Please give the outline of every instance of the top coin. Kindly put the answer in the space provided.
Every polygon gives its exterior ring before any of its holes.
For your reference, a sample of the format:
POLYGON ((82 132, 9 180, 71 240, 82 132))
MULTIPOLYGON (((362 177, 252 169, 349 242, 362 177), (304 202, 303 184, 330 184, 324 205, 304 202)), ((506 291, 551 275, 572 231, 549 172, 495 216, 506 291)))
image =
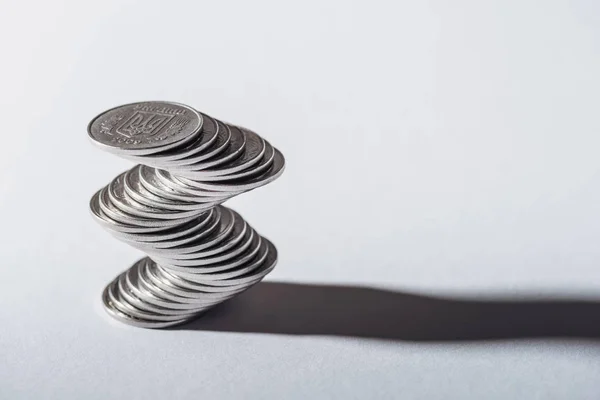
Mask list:
POLYGON ((88 126, 88 134, 94 143, 108 151, 119 154, 140 155, 146 155, 165 150, 182 145, 195 138, 201 131, 203 119, 201 115, 195 110, 185 105, 171 102, 157 102, 153 101, 135 103, 119 106, 104 112, 93 119, 88 126))

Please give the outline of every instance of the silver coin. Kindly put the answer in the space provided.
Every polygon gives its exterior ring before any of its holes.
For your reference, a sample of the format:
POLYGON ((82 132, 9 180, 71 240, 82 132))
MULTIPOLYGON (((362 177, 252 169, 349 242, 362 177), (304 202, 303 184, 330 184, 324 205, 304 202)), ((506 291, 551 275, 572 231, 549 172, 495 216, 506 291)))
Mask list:
POLYGON ((204 169, 200 171, 189 171, 181 170, 175 173, 189 178, 203 180, 207 177, 217 177, 234 173, 245 170, 252 167, 261 161, 266 150, 265 141, 253 132, 245 130, 241 130, 247 140, 242 154, 232 160, 214 167, 204 169))
POLYGON ((197 203, 185 201, 176 201, 159 196, 147 190, 141 183, 139 177, 139 165, 127 171, 124 175, 124 188, 127 195, 137 202, 146 206, 167 209, 175 211, 180 210, 187 211, 195 210, 197 206, 197 203))
POLYGON ((115 299, 114 290, 114 281, 105 288, 102 297, 104 308, 107 312, 110 315, 121 322, 132 326, 144 328, 163 328, 178 325, 189 321, 190 318, 183 318, 179 320, 171 321, 160 321, 138 318, 128 313, 121 311, 121 309, 116 307, 116 304, 113 299, 115 299))
POLYGON ((205 310, 223 301, 231 292, 222 294, 220 298, 211 298, 198 294, 199 296, 194 298, 179 295, 174 287, 160 280, 152 281, 156 278, 150 276, 147 269, 140 265, 137 271, 137 276, 140 287, 144 287, 146 291, 152 292, 153 296, 145 298, 155 306, 165 309, 170 309, 182 310, 176 313, 170 312, 164 312, 165 315, 180 315, 183 313, 197 313, 205 310))
POLYGON ((216 301, 220 301, 232 295, 236 291, 222 292, 206 292, 202 291, 202 285, 196 284, 192 282, 186 282, 182 279, 166 273, 161 269, 152 260, 148 259, 145 264, 141 267, 145 270, 141 274, 154 285, 159 287, 165 291, 180 297, 179 301, 188 303, 193 302, 208 304, 216 301), (190 284, 193 287, 190 289, 190 284))
POLYGON ((203 291, 224 291, 235 290, 253 285, 263 279, 275 266, 277 262, 277 252, 275 247, 266 239, 262 238, 264 245, 261 249, 261 254, 266 251, 267 255, 259 266, 242 275, 225 279, 217 280, 203 280, 201 275, 194 275, 191 280, 187 275, 181 277, 197 285, 201 285, 203 291))
POLYGON ((131 272, 136 270, 134 268, 130 268, 129 270, 122 274, 117 279, 116 290, 118 290, 119 297, 125 299, 127 302, 143 312, 154 313, 164 315, 178 315, 181 317, 188 317, 190 313, 189 310, 180 312, 175 310, 175 308, 166 308, 148 301, 149 298, 154 298, 153 294, 146 290, 129 285, 126 276, 131 274, 131 272))
POLYGON ((130 234, 166 234, 170 227, 159 226, 159 227, 132 225, 112 218, 103 211, 100 205, 100 198, 104 191, 104 189, 97 192, 92 198, 90 204, 90 210, 95 219, 105 228, 111 233, 130 234))
POLYGON ((163 197, 167 197, 173 199, 193 199, 197 202, 201 202, 224 201, 240 192, 216 192, 208 190, 197 189, 174 180, 176 178, 168 172, 163 170, 142 166, 140 169, 140 181, 149 191, 163 197))
POLYGON ((183 260, 192 260, 201 259, 206 260, 213 256, 218 255, 224 259, 231 259, 244 252, 252 243, 253 238, 257 235, 253 229, 252 230, 245 221, 241 224, 236 223, 233 229, 227 233, 219 236, 218 240, 213 239, 211 245, 206 247, 204 243, 193 246, 189 246, 196 243, 190 243, 181 247, 187 249, 184 251, 194 250, 194 252, 180 252, 173 248, 164 250, 159 254, 156 252, 152 253, 148 252, 151 257, 176 264, 183 260))
POLYGON ((194 196, 193 194, 187 193, 176 186, 170 185, 163 182, 158 177, 158 169, 157 169, 143 165, 139 165, 139 181, 147 190, 153 194, 166 199, 187 202, 191 202, 195 201, 198 202, 204 200, 204 197, 194 196))
POLYGON ((185 154, 185 157, 179 158, 175 160, 161 160, 161 165, 166 169, 170 169, 180 167, 184 168, 188 165, 192 165, 217 156, 227 150, 230 144, 232 136, 231 128, 223 123, 215 120, 218 125, 218 134, 215 140, 209 145, 211 146, 200 149, 193 149, 196 151, 185 154))
POLYGON ((200 180, 205 182, 224 181, 236 181, 240 182, 243 180, 249 180, 257 176, 264 174, 273 164, 275 157, 275 150, 269 143, 265 141, 265 150, 262 158, 260 162, 247 168, 234 173, 230 173, 226 175, 202 176, 200 180))
POLYGON ((118 154, 128 155, 145 155, 167 150, 176 147, 181 146, 192 140, 200 133, 203 122, 201 115, 195 110, 185 105, 176 103, 153 101, 127 104, 105 111, 93 119, 88 126, 88 134, 93 143, 108 151, 118 154))
MULTIPOLYGON (((137 308, 150 312, 160 314, 173 315, 172 311, 178 309, 177 304, 173 304, 165 299, 155 294, 152 289, 142 283, 139 277, 141 269, 146 264, 148 259, 145 258, 135 263, 134 266, 129 269, 124 273, 119 276, 118 280, 120 293, 132 304, 136 305, 137 308)), ((189 310, 183 314, 189 314, 189 310)))
POLYGON ((267 259, 268 255, 269 247, 266 241, 261 241, 263 245, 260 252, 251 261, 240 266, 234 269, 223 272, 217 272, 209 273, 203 272, 199 274, 196 274, 191 282, 209 284, 213 281, 222 280, 228 280, 239 277, 243 275, 247 275, 258 269, 267 259))
POLYGON ((215 272, 226 271, 235 269, 253 260, 266 244, 262 241, 262 237, 255 232, 253 236, 252 241, 246 250, 228 260, 205 265, 185 266, 181 266, 162 264, 157 264, 158 268, 179 277, 184 278, 193 282, 198 274, 207 274, 215 272))
POLYGON ((217 207, 210 210, 214 212, 211 218, 198 224, 201 228, 196 228, 188 233, 174 238, 168 238, 158 241, 148 241, 136 240, 134 245, 141 250, 150 252, 164 249, 175 248, 197 242, 215 235, 221 225, 221 209, 217 207))
POLYGON ((147 207, 177 211, 189 211, 202 212, 220 204, 220 201, 213 201, 204 203, 169 199, 157 195, 146 189, 140 180, 139 165, 125 173, 123 183, 126 194, 135 201, 147 207))
POLYGON ((179 160, 189 157, 204 151, 210 147, 214 143, 219 139, 220 127, 214 119, 204 114, 201 114, 203 122, 201 135, 198 135, 195 139, 184 146, 146 156, 142 161, 144 163, 151 164, 153 160, 161 163, 179 160))
MULTIPOLYGON (((185 301, 179 301, 178 297, 170 295, 170 293, 162 290, 157 286, 150 282, 147 277, 141 278, 144 272, 143 268, 144 262, 131 268, 124 274, 120 276, 118 288, 121 295, 138 308, 144 311, 163 315, 172 316, 189 317, 199 311, 200 304, 191 304, 185 301)), ((214 304, 215 300, 210 303, 214 304)))
POLYGON ((248 179, 243 179, 227 181, 212 182, 200 181, 178 176, 170 176, 174 182, 201 190, 206 190, 216 192, 221 191, 226 192, 230 192, 233 190, 240 191, 249 191, 269 183, 276 179, 283 173, 285 166, 285 161, 283 156, 276 148, 272 165, 264 174, 248 179))
POLYGON ((197 231, 202 229, 211 219, 210 217, 214 214, 214 210, 210 210, 201 214, 192 220, 172 228, 149 228, 123 224, 108 217, 99 206, 97 196, 94 196, 94 200, 91 210, 92 214, 104 227, 111 234, 122 240, 136 242, 157 242, 176 239, 186 235, 190 235, 197 231))
POLYGON ((194 240, 198 237, 211 234, 218 224, 218 219, 212 214, 210 218, 193 220, 181 226, 164 231, 158 232, 159 235, 152 233, 123 233, 115 231, 111 232, 115 237, 126 242, 130 245, 143 251, 154 248, 162 248, 175 245, 187 243, 194 240))
POLYGON ((125 172, 112 180, 108 187, 108 194, 111 202, 123 212, 140 217, 152 219, 167 220, 178 220, 189 217, 194 217, 198 215, 198 210, 186 211, 177 211, 147 206, 136 201, 129 197, 125 190, 124 181, 125 172))
POLYGON ((230 133, 228 129, 209 116, 202 114, 203 122, 202 132, 191 141, 184 145, 169 150, 141 156, 126 155, 122 156, 134 162, 159 168, 169 168, 170 166, 190 163, 190 161, 185 161, 190 157, 204 159, 216 154, 226 148, 228 143, 230 133), (226 139, 226 143, 222 142, 226 139))
POLYGON ((213 280, 209 282, 202 282, 206 285, 214 286, 235 287, 254 283, 266 276, 276 265, 277 261, 277 251, 274 245, 269 241, 263 237, 263 241, 265 241, 268 248, 267 257, 259 267, 243 275, 220 280, 213 280))
MULTIPOLYGON (((178 286, 167 279, 155 274, 156 270, 151 270, 151 263, 147 263, 142 267, 140 267, 138 275, 139 280, 147 287, 151 287, 160 297, 172 302, 177 302, 177 308, 182 309, 196 309, 203 308, 217 304, 233 296, 239 292, 239 289, 226 292, 215 292, 211 293, 198 290, 191 291, 178 286)), ((168 307, 168 302, 165 302, 165 307, 168 307)))
MULTIPOLYGON (((222 286, 206 285, 206 284, 189 281, 192 285, 193 290, 198 291, 204 293, 215 293, 215 294, 219 293, 225 295, 229 294, 236 291, 242 291, 247 289, 252 284, 246 284, 234 286, 222 286)), ((178 286, 184 286, 178 281, 178 286)))
POLYGON ((198 254, 212 254, 209 249, 227 239, 233 233, 239 235, 241 230, 244 234, 246 230, 246 224, 238 214, 227 208, 220 206, 221 211, 219 220, 216 228, 208 235, 204 236, 199 239, 183 245, 170 248, 149 248, 144 250, 153 258, 158 257, 165 259, 196 258, 198 254))
POLYGON ((99 204, 100 208, 107 216, 116 221, 123 224, 137 226, 147 228, 151 231, 149 228, 169 229, 183 224, 192 220, 197 216, 194 215, 189 217, 178 219, 152 219, 141 217, 124 212, 115 206, 110 200, 108 193, 108 189, 104 188, 100 193, 99 200, 99 204))
POLYGON ((118 288, 118 283, 119 279, 116 279, 110 287, 108 291, 108 296, 114 307, 123 313, 134 317, 140 319, 155 321, 171 322, 180 320, 182 318, 189 318, 194 316, 194 314, 189 312, 184 315, 172 315, 145 310, 134 306, 126 297, 122 296, 118 288))
POLYGON ((169 273, 152 262, 148 262, 145 267, 147 269, 146 273, 154 283, 163 287, 164 290, 171 292, 182 297, 192 298, 190 299, 202 298, 215 299, 215 300, 228 298, 245 289, 245 288, 215 291, 203 291, 207 286, 201 283, 197 283, 169 273))
POLYGON ((169 168, 169 171, 178 172, 198 171, 218 166, 234 160, 243 154, 247 141, 247 136, 238 127, 227 125, 231 132, 231 138, 227 147, 223 152, 209 159, 189 165, 181 166, 174 166, 169 168))
POLYGON ((224 197, 229 198, 244 192, 242 190, 216 191, 199 188, 191 186, 179 179, 179 177, 163 170, 154 169, 154 173, 159 181, 168 186, 177 188, 188 195, 193 195, 203 199, 208 198, 215 198, 219 199, 224 197))
POLYGON ((211 227, 216 224, 219 219, 214 216, 216 209, 212 209, 197 218, 180 226, 166 230, 155 232, 133 233, 126 233, 111 229, 111 233, 119 239, 129 242, 138 246, 152 243, 153 246, 161 246, 173 243, 185 243, 196 235, 206 234, 205 232, 215 228, 211 227))
POLYGON ((202 267, 220 263, 233 259, 248 250, 251 246, 255 235, 253 230, 249 230, 233 247, 228 246, 224 252, 222 246, 214 246, 217 248, 209 248, 206 250, 200 250, 193 253, 170 255, 151 254, 152 259, 159 264, 169 268, 176 267, 202 267))

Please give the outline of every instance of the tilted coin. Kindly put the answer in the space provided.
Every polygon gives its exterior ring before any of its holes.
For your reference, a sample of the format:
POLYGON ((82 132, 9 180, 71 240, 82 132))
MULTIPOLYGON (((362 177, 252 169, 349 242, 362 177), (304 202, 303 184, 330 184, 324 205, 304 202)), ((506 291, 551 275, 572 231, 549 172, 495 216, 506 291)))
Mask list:
POLYGON ((246 130, 241 130, 246 139, 246 143, 242 154, 234 159, 225 163, 198 171, 189 171, 181 170, 177 172, 179 175, 194 179, 204 179, 207 177, 216 177, 235 173, 252 167, 261 161, 266 149, 266 145, 264 140, 254 133, 246 130))
POLYGON ((105 288, 102 298, 105 310, 114 318, 122 322, 136 327, 149 328, 163 328, 178 325, 186 322, 197 316, 176 319, 167 321, 150 318, 141 318, 131 313, 128 307, 130 307, 120 300, 121 299, 116 292, 118 290, 116 287, 118 281, 114 281, 105 288))
POLYGON ((221 302, 239 293, 239 289, 221 292, 215 292, 211 293, 198 290, 190 290, 180 287, 172 282, 154 274, 154 271, 150 267, 151 263, 147 263, 143 266, 140 266, 138 272, 138 278, 144 287, 149 288, 160 298, 167 300, 162 304, 165 308, 172 307, 169 303, 177 303, 175 308, 180 309, 193 310, 197 312, 221 302))
POLYGON ((202 203, 216 201, 224 201, 235 195, 241 193, 236 191, 224 192, 222 191, 218 192, 191 187, 176 180, 176 177, 164 170, 142 166, 140 169, 140 181, 149 191, 160 196, 171 199, 188 201, 188 199, 194 199, 194 201, 202 203))
POLYGON ((243 154, 247 141, 247 136, 237 127, 227 125, 231 132, 231 138, 227 147, 224 151, 206 160, 192 164, 183 166, 174 166, 168 169, 174 172, 198 171, 219 166, 236 159, 243 154))
POLYGON ((170 169, 180 167, 185 168, 185 166, 193 165, 218 156, 229 148, 231 142, 232 134, 230 127, 221 122, 214 120, 218 127, 218 134, 213 142, 207 147, 205 147, 200 150, 196 148, 185 154, 185 157, 182 157, 175 160, 167 160, 161 159, 161 165, 156 166, 160 168, 170 169))
POLYGON ((224 175, 203 176, 199 175, 195 178, 191 176, 185 176, 188 178, 196 180, 200 180, 206 182, 224 181, 235 182, 248 181, 253 178, 264 174, 273 164, 275 157, 275 150, 269 143, 265 141, 265 150, 261 159, 259 162, 245 169, 224 175))
POLYGON ((135 201, 147 207, 162 209, 173 211, 190 211, 199 212, 204 211, 218 205, 221 201, 214 201, 206 202, 173 200, 168 198, 157 195, 147 190, 140 180, 139 165, 125 173, 123 180, 124 188, 127 195, 135 201))
POLYGON ((136 201, 129 197, 125 190, 124 183, 125 172, 112 180, 108 187, 108 194, 111 202, 122 211, 135 216, 152 219, 176 219, 176 220, 188 217, 194 217, 199 213, 195 210, 189 211, 179 211, 147 206, 136 201))
POLYGON ((118 286, 119 294, 138 309, 148 312, 162 315, 171 316, 187 317, 200 311, 204 306, 215 304, 218 300, 207 301, 202 304, 190 304, 186 298, 174 296, 169 292, 156 285, 143 275, 146 272, 142 269, 145 264, 141 263, 120 276, 118 282, 118 286))
POLYGON ((275 149, 275 153, 273 162, 269 169, 264 173, 258 176, 253 177, 249 179, 241 179, 237 180, 212 182, 195 180, 179 176, 170 175, 172 180, 196 189, 218 192, 218 191, 229 192, 233 190, 242 191, 248 191, 266 185, 280 176, 283 172, 285 164, 285 161, 282 154, 275 149))
POLYGON ((103 112, 92 120, 88 127, 88 134, 93 143, 108 151, 118 154, 128 155, 145 155, 167 150, 184 144, 192 140, 200 133, 203 122, 201 115, 195 110, 182 104, 167 102, 141 102, 123 105, 103 112))
POLYGON ((213 247, 230 238, 230 235, 243 236, 247 230, 246 223, 238 214, 227 208, 220 206, 221 211, 219 220, 215 229, 208 235, 199 238, 193 241, 182 245, 169 248, 149 248, 145 250, 151 257, 159 257, 162 259, 181 259, 196 258, 205 255, 210 255, 214 254, 213 247))
POLYGON ((100 208, 107 216, 116 221, 123 224, 148 228, 147 231, 151 231, 151 228, 157 228, 157 230, 172 228, 192 220, 197 216, 193 215, 185 218, 175 219, 155 219, 142 217, 124 212, 113 204, 110 199, 108 193, 108 188, 104 188, 100 193, 99 198, 99 204, 100 208))
POLYGON ((123 313, 130 315, 136 318, 155 321, 171 322, 178 321, 183 317, 191 317, 194 313, 189 312, 184 315, 177 315, 160 313, 151 311, 137 307, 120 293, 118 286, 118 280, 111 285, 110 285, 108 293, 109 298, 114 306, 116 308, 123 313))
MULTIPOLYGON (((254 231, 253 236, 249 245, 246 249, 235 256, 224 261, 217 262, 210 264, 185 266, 181 266, 165 263, 156 264, 158 268, 168 273, 171 272, 178 277, 185 278, 186 280, 195 281, 197 276, 218 272, 233 270, 253 260, 261 251, 265 250, 266 242, 263 241, 261 236, 254 231)), ((246 247, 245 242, 243 247, 246 247)))

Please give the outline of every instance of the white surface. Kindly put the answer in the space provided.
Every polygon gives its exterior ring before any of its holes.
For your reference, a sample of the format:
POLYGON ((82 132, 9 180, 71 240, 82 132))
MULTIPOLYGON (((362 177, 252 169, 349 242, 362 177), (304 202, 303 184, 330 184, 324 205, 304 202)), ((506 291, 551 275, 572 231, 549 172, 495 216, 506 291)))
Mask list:
POLYGON ((600 395, 600 354, 598 320, 600 313, 600 117, 600 5, 594 1, 471 1, 355 2, 242 2, 70 1, 2 2, 0 16, 0 114, 2 125, 0 156, 0 399, 316 398, 491 399, 597 399, 600 395), (321 317, 311 299, 288 298, 285 290, 263 297, 269 286, 260 286, 214 317, 216 329, 204 330, 202 322, 177 331, 152 331, 126 327, 107 318, 99 306, 101 288, 142 254, 109 237, 87 214, 88 201, 93 192, 131 164, 90 146, 84 127, 96 113, 124 102, 163 99, 188 103, 210 114, 255 129, 284 152, 289 166, 280 181, 228 202, 280 248, 280 263, 267 281, 384 287, 402 293, 381 297, 381 315, 376 295, 368 313, 350 300, 363 297, 353 289, 346 289, 347 302, 321 291, 324 309, 334 306, 321 317), (422 309, 402 300, 403 293, 465 299, 447 313, 445 302, 422 309), (551 306, 519 306, 522 298, 556 299, 558 312, 551 306), (491 297, 502 299, 498 321, 493 306, 473 302, 491 297), (353 327, 336 326, 337 311, 351 319, 356 308, 353 327), (593 301, 566 311, 559 303, 566 299, 593 301), (458 342, 452 332, 464 326, 467 334, 458 342))

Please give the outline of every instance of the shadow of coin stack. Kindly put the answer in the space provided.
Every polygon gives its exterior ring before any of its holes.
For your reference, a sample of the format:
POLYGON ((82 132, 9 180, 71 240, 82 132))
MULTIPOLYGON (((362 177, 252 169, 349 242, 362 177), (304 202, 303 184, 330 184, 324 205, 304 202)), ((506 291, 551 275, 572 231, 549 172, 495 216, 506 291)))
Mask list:
POLYGON ((280 176, 284 169, 284 158, 280 152, 252 131, 222 122, 182 104, 166 102, 141 102, 117 107, 100 114, 88 125, 88 133, 93 143, 105 150, 137 163, 135 167, 121 174, 92 197, 90 204, 92 214, 99 223, 113 235, 148 255, 113 280, 103 291, 103 304, 108 314, 125 323, 144 328, 160 328, 180 324, 195 318, 204 311, 233 297, 257 283, 273 269, 277 261, 277 252, 273 244, 256 232, 238 213, 220 204, 232 197, 267 184, 280 176))

